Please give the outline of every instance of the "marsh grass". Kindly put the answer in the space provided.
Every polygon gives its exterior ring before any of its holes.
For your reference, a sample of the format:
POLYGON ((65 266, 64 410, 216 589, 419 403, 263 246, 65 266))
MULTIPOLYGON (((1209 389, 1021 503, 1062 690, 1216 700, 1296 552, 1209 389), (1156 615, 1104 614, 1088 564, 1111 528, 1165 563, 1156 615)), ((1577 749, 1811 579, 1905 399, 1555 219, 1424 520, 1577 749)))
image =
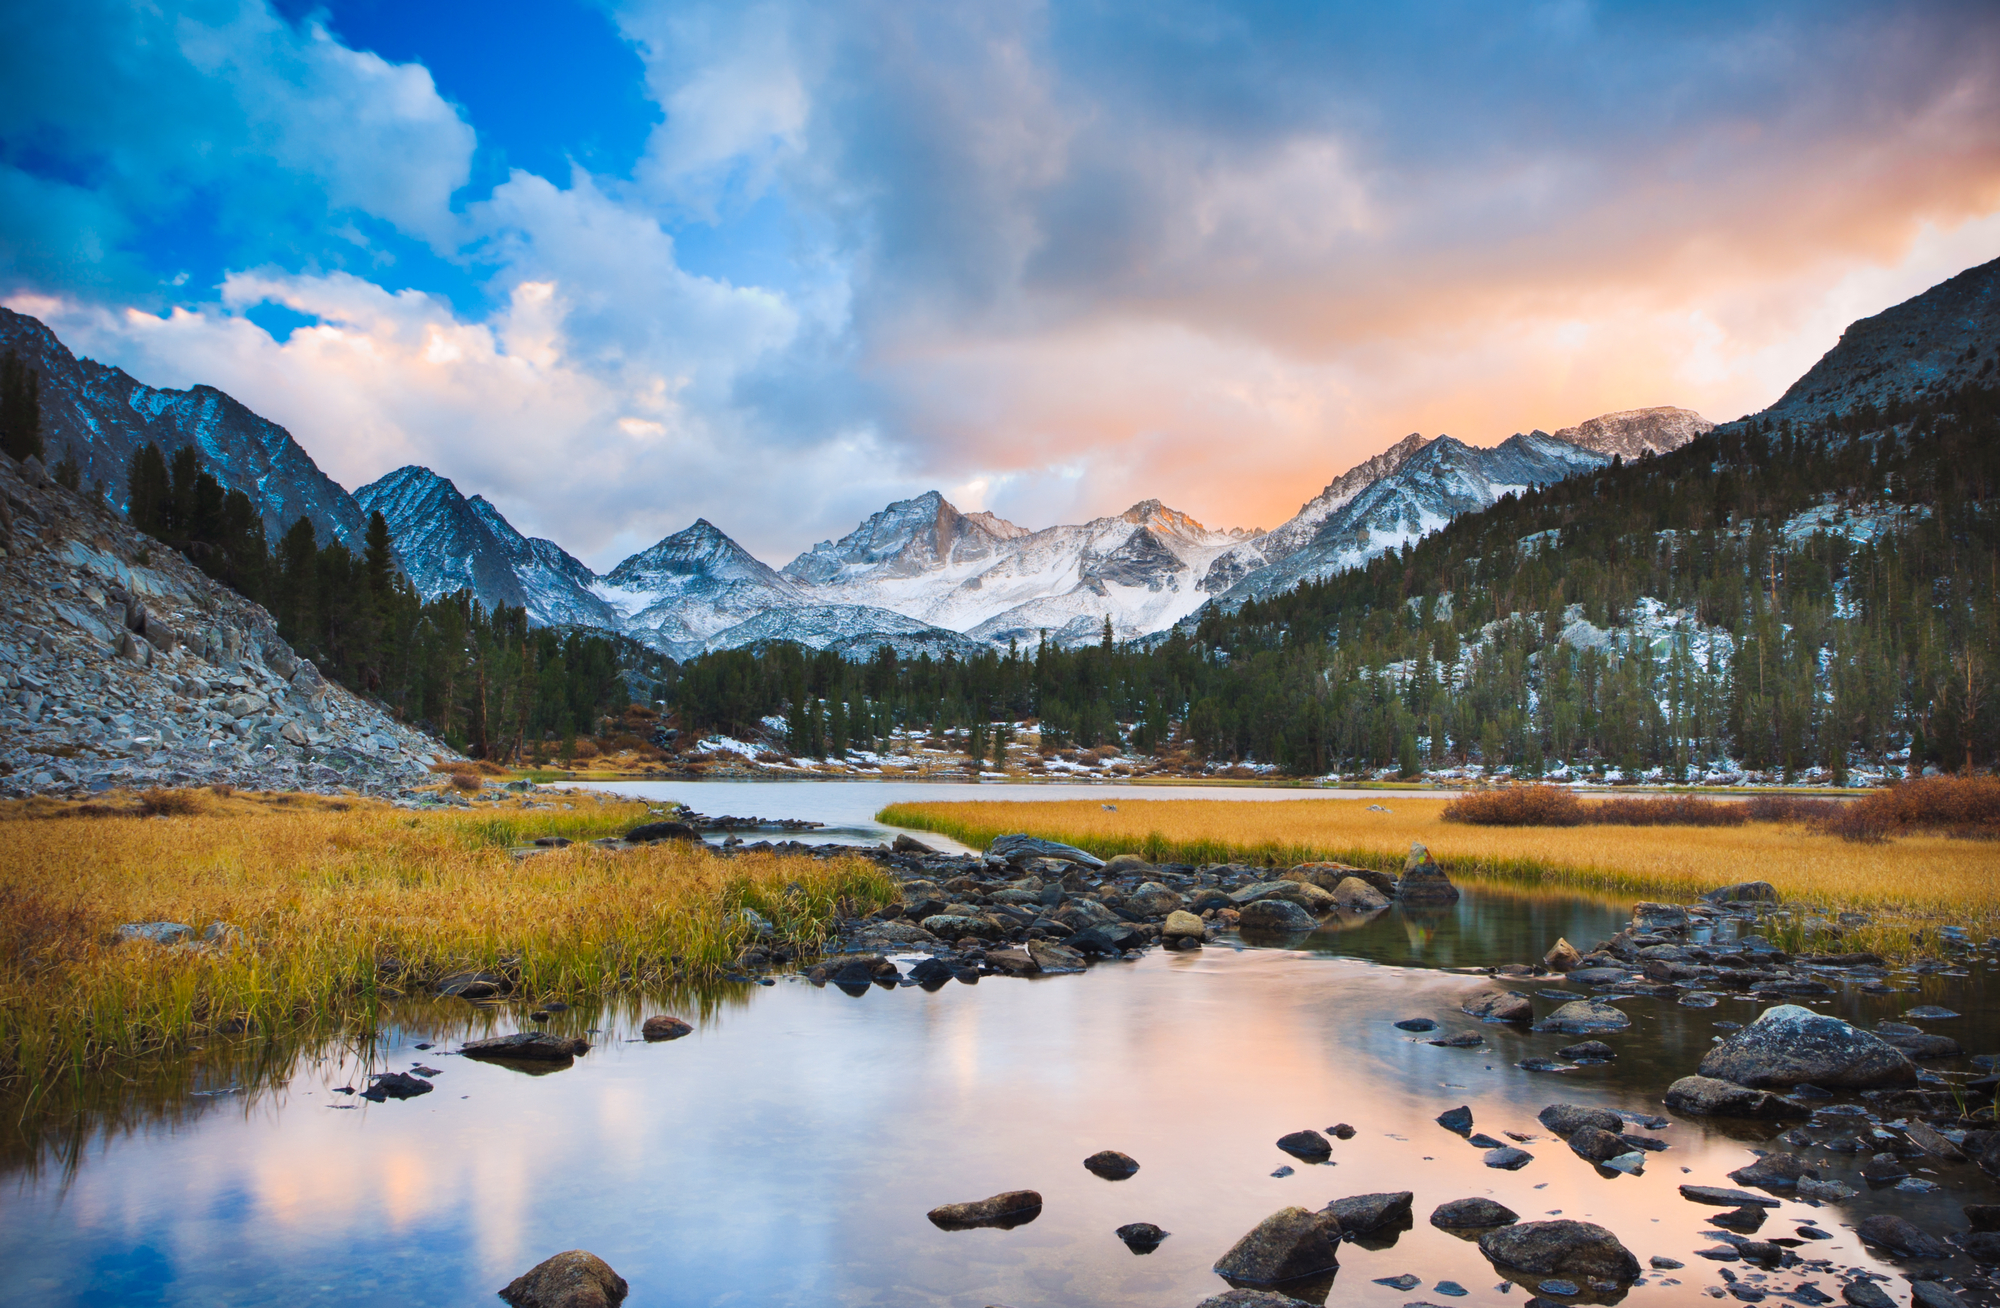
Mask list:
POLYGON ((1919 833, 1862 845, 1796 821, 1713 826, 1631 828, 1609 825, 1494 827, 1442 821, 1443 800, 1390 800, 1392 811, 1370 811, 1369 800, 1248 801, 1122 799, 1114 812, 1094 801, 921 803, 891 806, 878 816, 887 825, 934 831, 981 849, 997 835, 1019 831, 1070 843, 1101 856, 1131 852, 1157 862, 1234 862, 1277 867, 1312 861, 1338 861, 1400 874, 1412 843, 1423 843, 1450 875, 1686 901, 1716 887, 1749 880, 1770 881, 1785 899, 1807 910, 1772 926, 1804 933, 1806 913, 1830 918, 1845 910, 1866 913, 1874 921, 1846 933, 1841 947, 1903 955, 1928 948, 1936 924, 1959 924, 1979 937, 2000 933, 2000 844, 1919 833))
POLYGON ((40 1100, 127 1061, 148 1059, 217 1036, 308 1037, 373 1030, 387 1002, 427 992, 440 976, 473 969, 504 975, 518 997, 580 1001, 640 987, 720 977, 752 939, 741 910, 754 908, 803 954, 816 951, 841 910, 864 912, 895 897, 894 883, 867 861, 746 854, 730 859, 673 842, 614 853, 584 843, 518 860, 508 849, 548 834, 580 839, 622 831, 651 816, 644 804, 572 796, 570 806, 417 813, 376 801, 198 792, 192 813, 139 817, 140 797, 103 797, 84 815, 35 800, 0 811, 8 855, 0 867, 0 1084, 25 1121, 40 1100), (213 945, 167 947, 114 941, 120 922, 174 921, 221 936, 213 945))

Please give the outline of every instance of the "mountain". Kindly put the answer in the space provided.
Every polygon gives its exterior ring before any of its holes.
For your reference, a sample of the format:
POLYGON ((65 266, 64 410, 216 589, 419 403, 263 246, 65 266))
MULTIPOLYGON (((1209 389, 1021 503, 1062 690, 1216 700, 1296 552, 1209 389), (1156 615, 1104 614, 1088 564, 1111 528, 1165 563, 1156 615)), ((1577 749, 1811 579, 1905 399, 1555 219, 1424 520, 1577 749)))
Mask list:
POLYGON ((1691 410, 1669 407, 1656 407, 1606 414, 1554 432, 1555 438, 1607 456, 1622 456, 1626 461, 1671 451, 1714 429, 1714 424, 1691 410))
POLYGON ((1928 394, 1943 395, 1975 380, 1991 386, 2000 335, 2000 258, 1961 273, 1911 299, 1848 326, 1837 344, 1760 416, 1798 420, 1815 418, 1870 403, 1881 409, 1892 396, 1914 401, 1928 394))
POLYGON ((797 608, 811 602, 798 587, 750 554, 705 518, 626 559, 596 582, 592 592, 613 610, 622 630, 677 658, 702 650, 709 638, 773 609, 797 608))
POLYGON ((343 488, 326 475, 288 432, 213 387, 197 385, 186 390, 158 389, 142 384, 118 368, 76 357, 40 320, 0 307, 0 354, 12 351, 39 374, 43 437, 49 467, 69 456, 79 465, 83 487, 102 481, 111 504, 124 508, 130 458, 147 443, 157 444, 168 458, 187 445, 199 448, 204 465, 226 489, 242 490, 261 513, 267 537, 274 542, 302 515, 310 518, 322 543, 336 539, 359 551, 363 544, 366 517, 343 488))
POLYGON ((937 660, 947 653, 962 659, 987 649, 981 641, 887 610, 864 605, 807 605, 772 609, 710 637, 704 647, 711 650, 743 648, 785 640, 818 650, 831 650, 853 660, 864 661, 883 645, 889 645, 901 659, 926 654, 937 660))
POLYGON ((837 542, 823 541, 785 566, 783 576, 808 585, 835 585, 875 578, 909 577, 993 558, 1004 543, 1030 533, 989 513, 963 514, 934 490, 916 498, 892 503, 837 542))
POLYGON ((589 589, 597 578, 587 567, 548 540, 523 537, 483 496, 467 500, 452 482, 423 466, 404 466, 355 492, 354 499, 364 513, 382 512, 404 561, 406 574, 426 600, 468 588, 488 608, 502 604, 526 608, 532 621, 542 625, 585 625, 617 629, 619 615, 589 589))

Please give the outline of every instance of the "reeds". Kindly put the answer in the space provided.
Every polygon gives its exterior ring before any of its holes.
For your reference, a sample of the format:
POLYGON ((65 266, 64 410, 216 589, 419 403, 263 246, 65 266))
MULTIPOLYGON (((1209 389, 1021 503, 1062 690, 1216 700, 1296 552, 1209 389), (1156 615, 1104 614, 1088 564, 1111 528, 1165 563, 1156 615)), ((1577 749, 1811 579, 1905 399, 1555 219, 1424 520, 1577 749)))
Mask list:
POLYGON ((753 938, 742 909, 755 909, 800 953, 815 952, 841 910, 864 912, 895 897, 894 883, 867 861, 746 854, 732 859, 674 842, 614 853, 584 843, 518 860, 508 848, 553 834, 578 839, 621 831, 648 817, 644 804, 577 798, 562 807, 419 814, 374 801, 187 793, 196 812, 143 818, 114 799, 94 801, 98 820, 21 814, 0 826, 9 853, 0 867, 0 1079, 31 1099, 54 1075, 82 1075, 107 1059, 151 1055, 215 1033, 366 1030, 391 998, 427 992, 438 977, 467 969, 497 973, 522 997, 583 999, 644 985, 720 976, 753 938), (182 923, 211 942, 167 946, 114 942, 119 923, 182 923))

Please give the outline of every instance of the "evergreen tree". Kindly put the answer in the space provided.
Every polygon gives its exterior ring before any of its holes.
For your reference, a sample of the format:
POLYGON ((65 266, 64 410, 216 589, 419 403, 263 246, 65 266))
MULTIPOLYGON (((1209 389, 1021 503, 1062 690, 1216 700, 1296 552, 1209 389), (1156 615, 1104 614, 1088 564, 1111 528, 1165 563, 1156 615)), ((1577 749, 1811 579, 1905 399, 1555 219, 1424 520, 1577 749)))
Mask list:
POLYGON ((0 451, 20 462, 32 457, 43 458, 38 373, 23 362, 14 351, 9 351, 0 361, 0 451))
POLYGON ((165 539, 170 531, 170 504, 172 489, 166 462, 157 445, 149 443, 135 452, 128 468, 127 513, 136 529, 158 538, 165 539))

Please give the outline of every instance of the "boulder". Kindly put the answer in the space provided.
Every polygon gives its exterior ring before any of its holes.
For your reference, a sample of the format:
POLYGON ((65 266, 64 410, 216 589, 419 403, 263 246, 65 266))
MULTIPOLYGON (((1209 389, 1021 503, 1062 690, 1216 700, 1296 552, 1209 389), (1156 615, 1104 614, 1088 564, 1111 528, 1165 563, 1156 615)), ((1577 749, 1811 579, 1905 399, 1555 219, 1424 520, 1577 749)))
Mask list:
POLYGON ((1534 1015, 1530 996, 1517 991, 1484 994, 1462 1005, 1461 1011, 1487 1022, 1502 1023, 1530 1021, 1534 1015))
POLYGON ((1162 935, 1167 938, 1190 938, 1199 939, 1204 935, 1205 925, 1201 918, 1190 912, 1183 910, 1177 910, 1168 914, 1162 928, 1162 935))
POLYGON ((1631 1024, 1629 1016, 1615 1006, 1597 999, 1574 1000, 1563 1005, 1548 1017, 1534 1024, 1532 1030, 1538 1033, 1584 1034, 1623 1029, 1631 1024))
POLYGON ((1962 1211, 1966 1219, 1970 1230, 1974 1232, 2000 1232, 2000 1204, 1971 1204, 1963 1206, 1962 1211))
POLYGON ((898 833, 891 844, 892 852, 922 855, 938 853, 937 849, 905 833, 898 833))
POLYGON ((1301 1207, 1286 1207, 1266 1218, 1238 1241, 1212 1268, 1216 1273, 1230 1280, 1261 1284, 1274 1284, 1330 1272, 1337 1267, 1336 1243, 1341 1236, 1337 1225, 1301 1207))
POLYGON ((1069 948, 1089 955, 1114 955, 1142 944, 1144 940, 1132 925, 1120 921, 1092 926, 1069 937, 1066 943, 1069 948))
POLYGON ((1498 1266, 1541 1275, 1563 1275, 1597 1281, 1628 1283, 1639 1275, 1639 1262, 1610 1231, 1592 1223, 1563 1219, 1507 1225, 1491 1230, 1479 1238, 1480 1251, 1498 1266))
POLYGON ((1518 1215, 1512 1210, 1489 1198, 1476 1197, 1447 1202, 1436 1208, 1429 1218, 1431 1225, 1445 1229, 1471 1229, 1496 1227, 1511 1224, 1518 1220, 1518 1215))
POLYGON ((1753 1088, 1784 1088, 1805 1083, 1832 1089, 1858 1089, 1915 1083, 1917 1072, 1907 1056, 1892 1045, 1841 1020, 1801 1006, 1785 1004, 1767 1009, 1753 1022, 1709 1050, 1700 1063, 1700 1075, 1753 1088))
POLYGON ((1968 1308, 1966 1300, 1960 1295, 1934 1280, 1921 1279, 1910 1282, 1911 1308, 1968 1308))
POLYGON ((1297 904, 1284 899, 1270 898, 1246 904, 1241 910, 1239 928, 1245 931, 1278 934, 1294 934, 1310 932, 1316 928, 1317 920, 1297 904))
POLYGON ((2000 1232, 1975 1230, 1966 1236, 1963 1242, 1964 1249, 1974 1260, 1983 1263, 2000 1263, 2000 1232))
POLYGON ((1412 1210, 1413 1192, 1404 1191, 1358 1195, 1334 1201, 1321 1210, 1322 1214, 1333 1217, 1338 1223, 1341 1233, 1361 1235, 1391 1227, 1406 1229, 1413 1224, 1412 1210))
POLYGON ((1568 1137, 1567 1142, 1572 1151, 1582 1158, 1593 1163, 1603 1164, 1632 1151, 1617 1133, 1587 1125, 1581 1127, 1568 1137))
POLYGON ((1615 1134, 1623 1130, 1624 1120, 1611 1111, 1563 1103, 1547 1105, 1538 1115, 1538 1121, 1554 1134, 1566 1140, 1583 1128, 1590 1127, 1615 1134))
POLYGON ((1641 902, 1634 906, 1632 917, 1632 929, 1639 934, 1652 934, 1686 929, 1689 922, 1687 911, 1678 905, 1653 902, 1641 902))
POLYGON ((1441 1126, 1448 1130, 1461 1135, 1468 1135, 1473 1125, 1473 1115, 1468 1105, 1461 1105, 1438 1115, 1434 1120, 1441 1126))
POLYGON ((372 1085, 361 1093, 361 1097, 379 1103, 391 1098, 403 1100, 429 1093, 435 1088, 428 1079, 401 1072, 393 1072, 371 1076, 372 1085))
POLYGON ((1336 906, 1331 893, 1311 883, 1286 879, 1278 879, 1254 883, 1230 894, 1231 903, 1239 906, 1270 899, 1282 899, 1293 903, 1311 913, 1318 914, 1330 911, 1336 906))
POLYGON ((1345 911, 1356 913, 1376 912, 1389 906, 1389 899, 1369 883, 1358 878, 1348 876, 1331 891, 1337 907, 1345 911))
POLYGON ((941 1205, 929 1211, 928 1219, 942 1230, 957 1230, 991 1227, 1006 1229, 1032 1221, 1041 1212, 1042 1196, 1032 1189, 999 1193, 983 1200, 941 1205))
POLYGON ((1561 1047, 1557 1052, 1560 1057, 1575 1060, 1594 1060, 1600 1062, 1612 1060, 1616 1057, 1616 1052, 1610 1045, 1598 1040, 1588 1040, 1561 1047))
POLYGON ((957 941, 968 937, 984 941, 998 939, 1002 933, 996 925, 984 917, 954 914, 938 914, 921 919, 922 928, 941 940, 957 941))
POLYGON ((1085 1158, 1083 1165, 1095 1175, 1108 1180, 1126 1180, 1140 1169, 1140 1165, 1128 1155, 1118 1151, 1104 1150, 1085 1158))
POLYGON ((1296 1299, 1278 1292, 1238 1287, 1210 1297, 1202 1301, 1196 1308, 1322 1308, 1321 1305, 1306 1300, 1296 1299))
POLYGON ((1397 885, 1397 900, 1408 905, 1447 905, 1458 901, 1459 893, 1421 843, 1413 843, 1402 876, 1397 885))
POLYGON ((952 979, 953 971, 951 967, 935 958, 924 958, 912 966, 908 975, 910 980, 927 989, 936 989, 952 979))
POLYGON ((691 1033, 694 1029, 692 1025, 681 1018, 665 1015, 656 1015, 645 1020, 640 1031, 647 1042, 669 1041, 683 1037, 691 1033))
POLYGON ((1864 1241, 1881 1247, 1901 1256, 1915 1258, 1949 1258, 1955 1252, 1949 1245, 1903 1218, 1893 1214, 1878 1213, 1863 1219, 1856 1228, 1857 1235, 1864 1241))
POLYGON ((1566 973, 1576 968, 1581 962, 1581 953, 1565 938, 1559 938, 1555 945, 1544 955, 1543 963, 1554 972, 1566 973))
POLYGON ((1141 1222, 1128 1224, 1115 1229, 1118 1238, 1136 1251, 1147 1252, 1154 1248, 1170 1234, 1153 1223, 1141 1222))
POLYGON ((628 1283, 599 1258, 583 1250, 571 1250, 553 1256, 508 1284, 497 1293, 512 1308, 616 1308, 628 1295, 628 1283))
POLYGON ((1124 853, 1113 857, 1104 864, 1103 871, 1104 876, 1115 877, 1146 874, 1155 871, 1154 865, 1138 854, 1124 853))
POLYGON ((995 838, 986 851, 988 855, 1019 865, 1038 858, 1049 858, 1095 870, 1105 868, 1104 861, 1076 847, 1023 834, 1010 834, 995 838))
POLYGON ((1751 881, 1722 887, 1703 893, 1700 897, 1703 901, 1713 904, 1736 903, 1779 903, 1779 897, 1772 884, 1762 881, 1751 881))
POLYGON ((993 971, 1012 976, 1028 976, 1040 972, 1040 966, 1028 951, 1016 948, 987 949, 985 962, 993 971))
POLYGON ((1049 940, 1030 940, 1026 947, 1028 955, 1042 973, 1072 973, 1084 970, 1086 963, 1084 956, 1075 950, 1049 940))
POLYGON ((1740 1185, 1753 1186, 1768 1190, 1794 1190, 1811 1169, 1806 1161, 1788 1152, 1775 1152, 1759 1158, 1753 1163, 1728 1173, 1729 1179, 1740 1185))
POLYGON ((1305 1161, 1320 1162, 1330 1157, 1331 1151, 1330 1142, 1317 1131, 1308 1129, 1290 1133, 1280 1138, 1276 1143, 1278 1148, 1305 1161))
POLYGON ((1179 893, 1156 881, 1142 884, 1124 898, 1128 906, 1150 917, 1161 917, 1183 907, 1183 898, 1179 893))
POLYGON ((686 823, 674 820, 642 824, 628 831, 623 838, 628 843, 640 844, 672 840, 698 842, 702 839, 698 828, 686 823))
POLYGON ((590 1047, 587 1041, 579 1037, 566 1037, 546 1032, 523 1032, 463 1044, 458 1051, 460 1055, 477 1060, 492 1059, 507 1061, 564 1062, 587 1053, 590 1047))
POLYGON ((494 998, 512 988, 506 977, 486 972, 461 972, 448 975, 440 980, 436 988, 436 993, 441 996, 452 996, 470 999, 494 998))
POLYGON ((1518 1171, 1532 1161, 1534 1156, 1526 1151, 1513 1146, 1501 1146, 1493 1148, 1489 1148, 1481 1158, 1485 1166, 1499 1170, 1518 1171))
POLYGON ((1671 1084, 1664 1098, 1668 1107, 1687 1115, 1768 1119, 1805 1116, 1808 1110, 1798 1103, 1775 1094, 1738 1085, 1732 1082, 1697 1075, 1684 1077, 1671 1084))

